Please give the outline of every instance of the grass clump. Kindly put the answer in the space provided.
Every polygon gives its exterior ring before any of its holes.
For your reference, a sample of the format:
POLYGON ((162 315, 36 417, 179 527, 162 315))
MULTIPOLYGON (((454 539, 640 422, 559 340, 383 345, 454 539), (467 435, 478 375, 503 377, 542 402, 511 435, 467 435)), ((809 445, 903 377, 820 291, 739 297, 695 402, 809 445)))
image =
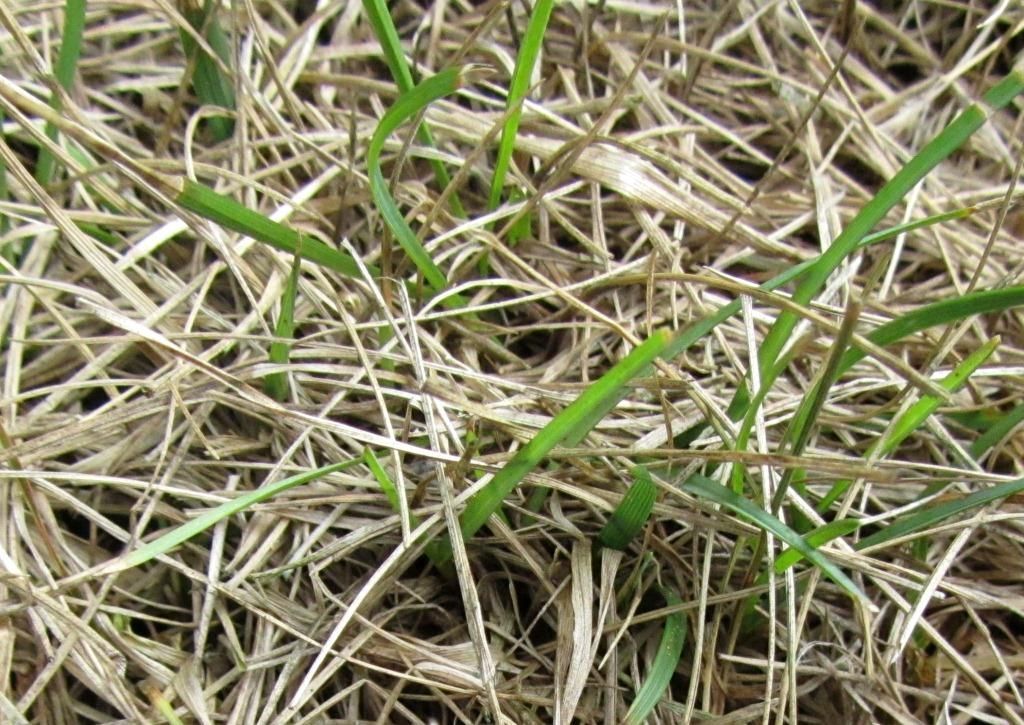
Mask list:
POLYGON ((410 5, 368 1, 338 8, 182 6, 181 15, 101 8, 26 9, 6 18, 0 50, 11 66, 0 78, 4 377, 0 437, 8 485, 0 492, 11 683, 5 718, 86 722, 442 722, 935 721, 1024 722, 1024 703, 1015 678, 1019 589, 1013 577, 1022 488, 1020 189, 1022 71, 1012 63, 1021 15, 1011 2, 989 9, 912 2, 899 11, 846 2, 843 14, 783 3, 769 13, 699 4, 653 15, 641 5, 520 3, 410 5), (187 77, 210 133, 193 135, 187 77))

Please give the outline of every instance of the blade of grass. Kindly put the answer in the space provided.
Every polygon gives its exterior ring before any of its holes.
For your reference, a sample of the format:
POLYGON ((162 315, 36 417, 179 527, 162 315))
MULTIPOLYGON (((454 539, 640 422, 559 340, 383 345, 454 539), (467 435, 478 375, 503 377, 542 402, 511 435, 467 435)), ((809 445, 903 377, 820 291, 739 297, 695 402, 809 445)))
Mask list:
POLYGON ((970 453, 975 459, 979 459, 1000 441, 1004 439, 1008 434, 1024 420, 1024 403, 1021 403, 994 422, 974 441, 970 448, 970 453))
MULTIPOLYGON (((880 326, 864 337, 878 346, 885 346, 914 333, 935 326, 964 319, 973 315, 1004 311, 1024 304, 1024 285, 1002 289, 977 291, 954 298, 923 306, 880 326)), ((854 343, 844 354, 839 364, 838 375, 846 372, 867 354, 854 343)), ((746 421, 750 419, 750 411, 756 410, 767 394, 767 389, 763 385, 747 408, 746 421)), ((742 464, 735 464, 733 478, 737 481, 743 472, 742 464)), ((747 439, 737 436, 737 449, 744 450, 747 439)), ((730 411, 737 411, 735 404, 745 389, 741 389, 734 399, 734 405, 730 406, 730 411)), ((750 428, 741 428, 741 433, 745 430, 749 438, 750 428)))
MULTIPOLYGON (((449 285, 444 274, 434 263, 405 220, 391 194, 381 168, 380 157, 386 140, 402 123, 416 116, 431 103, 455 92, 462 86, 468 72, 472 72, 472 66, 461 68, 450 68, 430 77, 399 97, 381 119, 367 149, 367 163, 371 194, 378 209, 392 233, 434 292, 444 291, 449 285)), ((465 301, 452 301, 459 306, 465 306, 465 301)))
MULTIPOLYGON (((388 500, 392 508, 397 514, 402 515, 402 508, 398 491, 394 483, 371 449, 364 447, 363 460, 369 469, 388 500)), ((442 540, 433 540, 426 544, 424 552, 431 561, 446 577, 455 574, 450 561, 445 556, 445 548, 442 540)), ((407 521, 409 530, 416 529, 420 523, 417 517, 409 510, 407 521)))
POLYGON ((835 565, 821 554, 802 537, 778 519, 745 498, 738 495, 727 487, 699 474, 694 474, 682 486, 683 490, 723 506, 750 520, 763 530, 773 534, 793 548, 818 567, 837 584, 855 598, 859 599, 870 606, 870 602, 861 590, 835 565))
MULTIPOLYGON (((915 333, 932 327, 962 320, 974 315, 1001 312, 1024 305, 1024 285, 992 290, 982 290, 923 306, 880 326, 865 336, 879 346, 886 346, 915 333)), ((845 354, 840 365, 840 372, 846 372, 866 355, 863 351, 853 345, 845 354)))
MULTIPOLYGON (((400 499, 394 483, 391 478, 384 469, 379 460, 370 448, 366 447, 363 452, 363 459, 369 469, 394 510, 401 513, 400 499)), ((409 526, 410 530, 418 526, 415 516, 410 513, 409 520, 409 526)))
MULTIPOLYGON (((557 445, 573 433, 579 434, 579 427, 590 422, 592 408, 603 405, 607 398, 617 395, 634 378, 650 368, 653 361, 664 349, 671 338, 671 332, 659 329, 591 385, 574 401, 554 417, 498 471, 487 485, 471 498, 461 517, 461 532, 465 541, 473 536, 499 507, 505 498, 541 461, 557 445)), ((450 541, 447 546, 450 558, 450 541)))
MULTIPOLYGON (((934 168, 965 143, 984 123, 991 112, 1007 105, 1024 89, 1024 72, 1015 70, 984 95, 981 103, 973 103, 897 172, 861 210, 810 268, 803 274, 791 300, 798 305, 807 305, 821 289, 827 279, 856 248, 860 240, 934 168)), ((760 347, 758 361, 761 373, 761 390, 767 391, 785 368, 785 363, 780 364, 779 357, 799 319, 792 310, 784 310, 779 315, 760 347)), ((745 449, 754 423, 754 413, 760 402, 755 400, 747 408, 737 439, 737 449, 745 449)))
MULTIPOLYGON (((192 85, 197 97, 202 104, 219 107, 232 111, 236 108, 235 94, 231 79, 221 68, 231 68, 231 54, 228 40, 217 17, 217 7, 213 0, 182 0, 182 14, 198 36, 203 38, 216 55, 216 59, 197 43, 191 34, 182 29, 180 36, 185 57, 189 59, 192 69, 192 85)), ((228 115, 216 115, 206 119, 207 124, 217 141, 225 141, 233 135, 234 120, 228 115)))
MULTIPOLYGON (((943 401, 936 396, 924 395, 892 423, 887 434, 873 443, 865 455, 868 460, 889 455, 929 417, 940 405, 943 401)), ((939 382, 940 386, 951 392, 959 390, 966 382, 971 374, 994 352, 1000 341, 998 335, 972 352, 945 377, 939 382)), ((827 511, 831 506, 853 483, 849 480, 842 480, 837 482, 819 504, 819 511, 827 511)))
POLYGON ((637 465, 632 468, 633 483, 611 515, 599 534, 599 541, 603 546, 621 551, 626 549, 630 543, 643 528, 649 519, 657 494, 657 489, 648 470, 643 465, 637 465))
MULTIPOLYGON (((551 492, 550 487, 544 486, 536 486, 531 492, 524 506, 525 510, 535 514, 541 510, 548 498, 551 492)), ((536 516, 524 515, 522 518, 522 526, 529 526, 536 522, 536 516)))
MULTIPOLYGON (((391 73, 400 94, 406 94, 413 90, 414 86, 413 76, 407 62, 393 21, 387 7, 385 0, 363 0, 363 9, 381 46, 385 61, 391 73)), ((430 162, 439 186, 443 189, 450 185, 451 180, 446 168, 440 160, 433 158, 430 162)), ((427 124, 422 124, 418 130, 418 135, 422 143, 429 148, 436 148, 436 144, 427 124)), ((451 197, 449 203, 454 214, 463 218, 467 215, 458 196, 455 192, 451 197)))
MULTIPOLYGON (((856 519, 840 519, 826 524, 802 536, 807 545, 816 550, 833 540, 849 534, 856 530, 862 523, 856 519)), ((764 623, 764 618, 757 615, 756 610, 758 603, 763 600, 764 595, 754 595, 747 598, 743 603, 741 615, 744 621, 743 631, 750 631, 764 623)), ((776 574, 781 574, 805 558, 801 552, 789 546, 775 558, 774 567, 776 574)), ((763 586, 768 584, 770 580, 770 573, 766 570, 760 573, 755 582, 755 586, 763 586)))
POLYGON ((148 698, 154 709, 160 713, 160 714, 169 725, 184 725, 183 721, 178 717, 174 707, 171 703, 164 695, 160 688, 151 680, 146 680, 140 688, 148 698))
MULTIPOLYGON (((285 366, 289 360, 292 340, 294 336, 294 311, 299 273, 301 266, 301 256, 296 253, 281 299, 281 307, 275 330, 275 340, 270 345, 268 357, 271 363, 285 366)), ((276 400, 283 401, 288 397, 288 379, 285 370, 269 374, 264 380, 265 392, 276 400)))
MULTIPOLYGON (((803 536, 804 540, 811 548, 817 549, 835 539, 848 535, 860 527, 861 522, 856 519, 847 518, 829 522, 803 536)), ((774 566, 776 573, 780 574, 797 563, 805 557, 798 549, 788 548, 775 557, 774 566)), ((758 584, 765 584, 768 579, 768 572, 763 572, 758 580, 758 584)))
MULTIPOLYGON (((224 227, 251 237, 276 249, 298 255, 307 260, 355 279, 361 279, 359 266, 352 257, 334 249, 314 238, 300 233, 257 212, 199 183, 185 179, 178 187, 174 200, 184 208, 224 227)), ((379 277, 380 273, 377 268, 366 265, 373 277, 379 277)))
MULTIPOLYGON (((624 725, 643 725, 663 697, 670 683, 680 660, 687 633, 686 622, 682 612, 677 611, 667 616, 658 649, 646 678, 625 716, 623 721, 624 725)), ((683 602, 674 591, 666 587, 661 587, 661 592, 668 607, 679 605, 683 602)))
POLYGON ((534 67, 539 56, 543 40, 554 4, 553 0, 536 0, 524 35, 521 42, 507 95, 506 109, 518 108, 508 116, 503 129, 488 198, 488 211, 495 209, 500 202, 505 180, 510 164, 522 112, 521 104, 528 90, 534 67))
POLYGON ((212 527, 217 523, 288 490, 330 474, 345 470, 363 463, 359 458, 347 461, 328 465, 282 479, 241 495, 210 510, 160 536, 156 539, 99 567, 99 574, 112 574, 136 567, 169 552, 190 539, 212 527))
POLYGON ((928 507, 916 513, 909 514, 886 527, 861 540, 855 545, 855 549, 861 550, 880 545, 892 540, 904 537, 917 531, 937 525, 957 515, 998 500, 1024 492, 1024 477, 975 492, 963 497, 928 507))
MULTIPOLYGON (((803 452, 817 416, 824 404, 829 391, 838 378, 839 360, 849 345, 860 315, 861 305, 851 299, 845 315, 821 375, 810 391, 805 395, 784 436, 783 445, 788 445, 792 455, 799 455, 803 452)), ((770 511, 776 515, 796 473, 796 469, 787 469, 780 480, 772 499, 770 511)))
MULTIPOLYGON (((708 334, 717 326, 737 313, 741 307, 741 301, 737 300, 724 306, 714 313, 692 324, 681 332, 665 351, 665 358, 675 357, 708 334)), ((907 232, 948 221, 967 217, 975 212, 975 207, 967 207, 895 226, 867 236, 858 242, 856 249, 861 249, 893 238, 907 232)), ((820 256, 789 268, 758 287, 764 291, 773 291, 798 278, 820 259, 820 256)), ((730 412, 730 416, 735 420, 739 419, 745 410, 745 404, 735 398, 730 409, 739 412, 730 412)))
MULTIPOLYGON (((81 52, 82 39, 84 30, 86 5, 85 0, 65 0, 61 44, 55 69, 56 80, 60 87, 67 91, 71 90, 81 52)), ((43 186, 47 186, 53 179, 57 160, 47 148, 41 146, 36 167, 35 179, 43 186)), ((56 141, 58 130, 54 124, 46 123, 45 132, 50 139, 56 141)), ((61 101, 58 92, 51 95, 50 106, 57 111, 61 111, 61 101)))
MULTIPOLYGON (((889 434, 879 444, 881 450, 886 456, 911 434, 938 408, 942 401, 935 396, 924 395, 893 423, 889 434)), ((952 392, 960 390, 969 378, 993 353, 1001 342, 997 335, 973 351, 946 376, 940 382, 941 387, 952 392)))

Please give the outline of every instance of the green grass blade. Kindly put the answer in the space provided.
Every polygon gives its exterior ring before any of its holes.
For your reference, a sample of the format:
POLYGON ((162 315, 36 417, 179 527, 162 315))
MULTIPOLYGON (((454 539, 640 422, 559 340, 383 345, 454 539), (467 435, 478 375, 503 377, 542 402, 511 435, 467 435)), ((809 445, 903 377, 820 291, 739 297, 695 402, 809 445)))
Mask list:
MULTIPOLYGON (((675 357, 708 334, 717 326, 739 312, 742 304, 737 300, 724 306, 714 313, 692 324, 681 332, 666 350, 665 357, 675 357)), ((966 207, 901 224, 867 236, 857 244, 857 249, 862 249, 911 231, 947 221, 964 218, 974 213, 974 207, 966 207)), ((765 291, 772 291, 781 287, 798 278, 820 258, 820 256, 790 267, 768 281, 760 285, 758 289, 765 291)), ((740 418, 745 411, 745 403, 734 401, 734 412, 729 415, 735 420, 740 418)))
POLYGON ((838 377, 840 361, 844 352, 848 348, 860 316, 860 304, 852 304, 847 307, 847 312, 832 344, 826 364, 818 381, 804 397, 787 430, 784 439, 792 455, 800 455, 804 450, 816 417, 827 398, 828 392, 838 377))
MULTIPOLYGON (((289 360, 292 340, 294 336, 294 311, 299 273, 301 266, 301 256, 296 254, 282 295, 280 314, 275 329, 275 340, 271 343, 268 356, 271 363, 285 366, 289 360)), ((265 379, 265 392, 279 402, 285 400, 288 394, 288 378, 284 371, 270 373, 265 379)))
MULTIPOLYGON (((741 304, 738 299, 722 307, 714 313, 692 323, 678 334, 666 350, 663 357, 670 358, 675 357, 703 338, 721 324, 739 312, 741 304)), ((974 213, 974 207, 967 207, 892 227, 870 235, 857 244, 858 249, 882 242, 906 232, 953 219, 964 218, 974 213)), ((772 291, 781 287, 797 278, 816 262, 817 258, 805 261, 788 269, 758 287, 764 291, 772 291)), ((738 420, 743 417, 749 405, 749 392, 742 380, 726 412, 732 420, 738 420)), ((700 423, 680 435, 698 435, 704 424, 700 423)))
POLYGON ((1004 439, 1008 434, 1024 420, 1024 403, 1021 403, 994 422, 971 444, 970 453, 975 459, 979 459, 1000 441, 1004 439))
POLYGON ((648 470, 642 464, 632 468, 633 483, 611 515, 599 535, 599 541, 603 546, 621 551, 626 549, 630 543, 643 528, 649 519, 657 494, 657 489, 648 470))
POLYGON ((174 549, 190 539, 212 527, 217 523, 288 490, 321 477, 347 469, 361 463, 358 458, 349 461, 332 464, 286 478, 241 495, 214 508, 160 536, 156 539, 102 566, 102 573, 107 574, 120 572, 143 564, 174 549))
POLYGON ((494 210, 500 202, 506 176, 510 165, 516 137, 522 113, 521 104, 529 88, 531 76, 542 46, 543 40, 554 4, 553 0, 536 0, 524 35, 521 42, 507 96, 506 109, 517 108, 507 118, 502 133, 488 200, 488 210, 494 210))
MULTIPOLYGON (((64 9, 64 20, 61 38, 61 44, 55 69, 56 82, 65 90, 70 91, 72 86, 80 57, 85 22, 86 0, 65 0, 64 9)), ((52 181, 55 170, 56 160, 49 150, 44 147, 40 149, 36 169, 35 178, 41 185, 46 186, 52 181)), ((58 132, 55 126, 48 123, 45 129, 46 135, 52 140, 56 141, 58 132)), ((55 93, 51 98, 50 106, 60 112, 61 104, 59 96, 55 93)))
MULTIPOLYGON (((859 242, 928 173, 966 142, 987 120, 989 112, 981 103, 974 103, 966 109, 902 168, 894 176, 861 210, 811 267, 803 274, 792 298, 797 305, 808 305, 831 274, 856 248, 859 242)), ((785 309, 779 315, 761 346, 758 357, 762 389, 767 391, 785 368, 785 362, 778 359, 798 320, 796 313, 785 309)), ((1009 104, 1024 88, 1024 72, 1014 71, 982 97, 984 104, 994 110, 1009 104)), ((747 409, 736 445, 742 449, 746 445, 754 420, 755 404, 747 409)))
POLYGON ((449 286, 446 277, 433 261, 405 220, 391 194, 381 168, 380 157, 386 140, 401 124, 417 115, 431 103, 455 92, 462 86, 464 69, 451 68, 432 76, 399 97, 394 104, 382 117, 368 147, 367 162, 371 194, 378 209, 396 239, 423 276, 430 288, 436 292, 444 291, 449 286))
MULTIPOLYGON (((923 306, 880 326, 864 337, 877 345, 886 346, 915 333, 932 327, 962 320, 974 315, 1001 312, 1024 305, 1024 286, 1015 286, 1001 289, 976 291, 954 298, 923 306)), ((846 372, 865 356, 865 352, 853 345, 844 355, 840 365, 840 372, 846 372)))
MULTIPOLYGON (((623 723, 627 725, 642 725, 661 700, 670 683, 680 660, 687 633, 686 621, 682 613, 677 611, 667 616, 658 649, 647 676, 625 716, 623 723)), ((668 606, 676 606, 682 603, 678 595, 666 587, 662 587, 661 592, 668 606)))
MULTIPOLYGON (((218 58, 213 57, 199 45, 191 34, 182 30, 180 34, 184 53, 192 65, 192 85, 197 97, 202 104, 234 111, 236 107, 234 88, 230 77, 222 71, 222 67, 231 68, 231 55, 229 42, 218 20, 216 11, 217 7, 213 0, 185 0, 183 15, 198 36, 202 37, 218 58)), ((234 121, 228 116, 214 116, 207 119, 207 124, 217 141, 225 141, 233 135, 234 121)))
MULTIPOLYGON (((363 10, 381 46, 385 61, 391 73, 400 94, 406 94, 413 90, 414 84, 412 73, 407 62, 393 21, 387 7, 385 0, 363 0, 363 10)), ((451 180, 446 168, 440 160, 432 159, 430 162, 439 186, 443 189, 450 185, 451 180)), ((419 140, 427 147, 436 148, 436 144, 427 124, 422 124, 418 131, 419 140)), ((452 194, 449 203, 454 214, 459 217, 466 217, 464 208, 457 194, 452 194)))
MULTIPOLYGON (((848 347, 860 315, 860 305, 852 302, 847 307, 847 312, 833 344, 821 376, 804 397, 784 436, 784 445, 788 445, 790 454, 795 455, 802 454, 819 413, 828 397, 828 393, 838 378, 839 363, 843 353, 848 347)), ((799 469, 786 469, 772 498, 770 509, 772 513, 777 513, 794 477, 800 478, 799 469)))
MULTIPOLYGON (((944 402, 936 396, 924 395, 892 424, 889 434, 875 442, 868 450, 866 457, 873 458, 877 454, 883 457, 889 455, 910 435, 944 402)), ((994 351, 1000 342, 997 336, 969 354, 953 371, 939 382, 940 387, 951 392, 959 390, 966 382, 969 377, 994 351)), ((818 505, 818 510, 823 512, 828 510, 832 505, 853 483, 849 480, 841 480, 834 485, 818 505)))
POLYGON ((913 514, 909 514, 890 525, 856 543, 855 549, 860 550, 879 545, 941 523, 957 515, 1006 497, 1024 492, 1024 477, 975 492, 964 497, 931 506, 913 514))
POLYGON ((495 474, 491 481, 470 500, 460 519, 460 527, 464 540, 470 539, 499 507, 505 498, 529 472, 533 470, 554 447, 591 420, 590 413, 593 408, 601 406, 606 399, 620 394, 620 390, 634 378, 648 369, 653 361, 665 348, 672 336, 668 330, 658 330, 590 386, 574 401, 554 417, 495 474))
POLYGON ((866 602, 867 598, 856 585, 835 565, 807 543, 805 539, 778 519, 728 488, 700 474, 694 474, 681 486, 684 490, 723 506, 752 521, 762 529, 773 534, 793 548, 818 567, 836 583, 854 597, 866 602))
MULTIPOLYGON (((368 447, 364 448, 363 459, 369 469, 388 500, 392 508, 397 512, 401 512, 400 499, 395 485, 371 449, 368 447)), ((418 525, 414 518, 410 513, 409 527, 412 529, 418 525)))
MULTIPOLYGON (((397 488, 371 449, 364 448, 363 460, 371 472, 395 512, 401 516, 402 509, 397 488)), ((453 573, 450 560, 450 550, 446 548, 444 540, 434 540, 427 543, 424 552, 434 565, 446 576, 453 573)), ((416 529, 420 523, 417 517, 409 510, 407 523, 410 530, 416 529)))
POLYGON ((363 9, 377 39, 381 46, 385 62, 389 69, 400 93, 406 93, 412 89, 414 85, 413 77, 405 57, 398 34, 385 0, 363 0, 363 9))
MULTIPOLYGON (((936 396, 924 395, 895 421, 888 436, 879 444, 883 455, 888 455, 923 423, 944 402, 936 396)), ((974 350, 945 377, 940 382, 941 387, 951 392, 959 390, 980 365, 986 361, 1000 344, 1000 338, 996 336, 974 350)))
MULTIPOLYGON (((855 249, 859 241, 933 169, 966 142, 987 120, 989 113, 980 103, 974 103, 966 109, 902 168, 894 176, 861 210, 802 277, 793 296, 793 302, 806 306, 820 290, 828 278, 855 249)), ((763 386, 770 386, 781 370, 775 369, 776 361, 798 320, 796 314, 790 311, 782 311, 762 345, 759 354, 763 386)), ((1024 88, 1024 72, 1014 71, 982 97, 983 102, 994 110, 1009 104, 1024 88)))
MULTIPOLYGON (((191 180, 185 180, 175 200, 181 206, 224 227, 251 237, 276 249, 300 255, 304 259, 356 279, 362 278, 359 267, 352 257, 334 249, 314 238, 304 235, 257 212, 252 210, 228 197, 191 180)), ((379 277, 379 269, 366 265, 372 276, 379 277)))
MULTIPOLYGON (((848 535, 859 528, 861 524, 859 520, 846 518, 830 522, 802 536, 804 540, 812 549, 817 549, 835 539, 848 535)), ((776 573, 781 574, 804 558, 803 554, 798 549, 788 548, 775 557, 774 566, 776 573)), ((758 583, 762 584, 766 582, 769 576, 765 571, 759 578, 758 583)))

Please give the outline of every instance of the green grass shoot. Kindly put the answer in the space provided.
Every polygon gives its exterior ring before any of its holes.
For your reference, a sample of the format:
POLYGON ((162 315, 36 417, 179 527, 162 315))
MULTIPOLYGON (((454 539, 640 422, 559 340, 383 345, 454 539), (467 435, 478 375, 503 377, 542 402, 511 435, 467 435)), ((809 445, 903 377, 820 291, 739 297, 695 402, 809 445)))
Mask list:
MULTIPOLYGON (((371 449, 364 447, 363 460, 395 512, 401 516, 403 511, 399 494, 396 485, 371 449)), ((450 549, 446 549, 444 540, 437 539, 427 542, 424 552, 434 565, 446 576, 450 576, 452 572, 450 557, 450 549)), ((419 520, 412 512, 408 510, 407 523, 409 531, 419 527, 419 520)))
MULTIPOLYGON (((363 0, 363 10, 381 46, 385 60, 400 94, 409 94, 415 86, 411 70, 408 64, 396 29, 385 0, 363 0)), ((431 164, 438 184, 443 190, 450 185, 451 179, 445 166, 440 160, 432 159, 431 164)), ((424 123, 418 128, 418 135, 422 143, 429 148, 436 148, 436 144, 428 126, 424 123)), ((449 202, 453 213, 458 217, 466 217, 465 211, 458 194, 452 193, 449 202)))
POLYGON ((169 552, 198 535, 208 530, 218 523, 291 489, 330 474, 336 473, 361 464, 360 458, 327 465, 282 479, 236 497, 204 512, 195 518, 173 529, 150 542, 142 545, 125 554, 102 565, 99 569, 102 574, 113 574, 139 566, 169 552))
MULTIPOLYGON (((622 722, 628 725, 643 725, 663 697, 671 682, 680 659, 685 642, 687 629, 685 617, 681 612, 677 611, 666 616, 661 638, 656 653, 646 677, 629 708, 622 722)), ((667 587, 661 587, 662 594, 668 607, 680 605, 682 601, 676 593, 667 587)))
MULTIPOLYGON (((331 247, 308 235, 304 235, 253 210, 227 196, 199 183, 184 179, 173 198, 182 207, 224 227, 251 237, 276 249, 287 252, 352 278, 360 279, 359 265, 348 255, 331 247)), ((376 267, 366 265, 370 274, 379 278, 380 272, 376 267)))
POLYGON ((1009 411, 999 416, 994 422, 987 426, 983 432, 972 444, 969 449, 971 454, 975 459, 979 460, 1024 421, 1024 402, 1017 405, 1009 411))
MULTIPOLYGON (((909 436, 926 421, 943 402, 936 396, 924 395, 894 421, 885 434, 870 446, 864 458, 871 460, 888 456, 909 436)), ((939 382, 942 388, 951 392, 959 390, 980 365, 986 361, 996 349, 1000 341, 997 336, 972 352, 945 377, 939 382)), ((852 482, 848 480, 843 480, 836 483, 819 504, 819 511, 827 511, 831 506, 848 488, 852 482)))
MULTIPOLYGON (((283 366, 288 364, 295 327, 295 306, 299 274, 301 267, 301 254, 295 254, 281 299, 279 316, 274 331, 275 340, 271 343, 268 356, 271 363, 283 366)), ((283 401, 288 397, 288 377, 284 369, 267 375, 265 379, 265 392, 276 400, 283 401)))
POLYGON ((462 86, 467 68, 450 68, 430 77, 400 96, 381 119, 368 147, 367 162, 371 193, 377 207, 391 232, 434 292, 441 292, 447 289, 448 282, 443 272, 438 268, 405 220, 391 194, 381 168, 381 155, 386 140, 402 123, 416 116, 431 103, 455 92, 462 86))
POLYGON ((906 515, 889 525, 857 542, 855 549, 862 550, 883 545, 889 542, 942 523, 956 516, 987 504, 1024 492, 1024 477, 985 488, 962 497, 958 496, 950 500, 926 507, 917 512, 906 515))
MULTIPOLYGON (((183 49, 192 69, 191 83, 196 96, 202 104, 234 111, 236 107, 234 87, 231 78, 224 70, 232 67, 230 44, 217 16, 218 4, 211 0, 182 0, 183 8, 182 12, 196 36, 181 28, 180 35, 183 49), (202 38, 216 57, 196 41, 196 37, 202 38)), ((216 141, 225 141, 233 135, 234 122, 230 115, 213 115, 205 120, 216 141)))
POLYGON ((653 334, 592 384, 574 401, 554 417, 495 474, 491 481, 470 500, 460 518, 461 532, 464 540, 469 540, 499 508, 506 497, 543 459, 554 447, 570 436, 579 437, 583 426, 596 423, 592 416, 593 409, 603 407, 608 399, 621 395, 621 391, 632 379, 648 370, 654 360, 661 354, 671 338, 671 332, 661 329, 653 334))
MULTIPOLYGON (((1008 105, 1024 88, 1024 72, 1014 71, 984 95, 981 103, 974 103, 965 110, 896 173, 850 222, 822 255, 802 274, 791 299, 798 305, 808 305, 835 269, 856 250, 858 243, 935 167, 963 145, 984 123, 992 111, 1008 105)), ((760 346, 758 358, 762 391, 768 390, 784 369, 780 362, 780 355, 798 320, 795 312, 783 310, 760 346)), ((746 410, 736 444, 739 450, 745 449, 754 421, 758 400, 764 398, 763 391, 746 410)))
POLYGON ((506 109, 515 109, 508 115, 502 132, 490 188, 488 203, 488 210, 496 209, 501 200, 502 192, 510 165, 516 137, 522 113, 521 105, 529 89, 531 77, 542 47, 544 37, 554 4, 554 0, 536 0, 525 32, 522 38, 507 96, 506 109))
MULTIPOLYGON (((56 81, 63 90, 71 91, 80 57, 85 23, 86 0, 64 0, 64 18, 60 48, 54 73, 56 81)), ((40 147, 35 173, 35 178, 41 185, 46 186, 53 180, 56 167, 56 159, 46 147, 40 147)), ((56 141, 59 133, 55 125, 47 123, 45 133, 50 139, 56 141)), ((61 111, 60 95, 54 92, 51 96, 51 105, 55 110, 61 111)))

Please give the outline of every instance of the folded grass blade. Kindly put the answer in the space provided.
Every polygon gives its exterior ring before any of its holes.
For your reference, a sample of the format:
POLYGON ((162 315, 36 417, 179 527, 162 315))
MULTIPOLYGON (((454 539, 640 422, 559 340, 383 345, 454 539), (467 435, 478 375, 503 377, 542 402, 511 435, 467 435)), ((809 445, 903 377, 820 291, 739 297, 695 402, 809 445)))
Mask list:
MULTIPOLYGON (((288 364, 294 331, 294 312, 299 272, 301 267, 301 256, 296 253, 281 299, 281 308, 274 334, 276 339, 270 345, 268 357, 271 363, 282 365, 288 364)), ((276 400, 284 401, 288 394, 288 379, 285 370, 268 374, 264 383, 267 394, 276 400)))
MULTIPOLYGON (((385 62, 388 66, 400 94, 411 92, 415 84, 393 21, 387 7, 385 0, 363 0, 363 8, 383 51, 385 62)), ((438 185, 443 189, 450 185, 451 180, 446 168, 440 160, 432 159, 431 163, 438 185)), ((431 148, 436 148, 436 144, 427 124, 422 124, 418 131, 418 136, 424 145, 431 148)), ((457 193, 451 195, 449 203, 454 214, 459 217, 467 216, 457 193)))
POLYGON ((648 470, 642 464, 632 468, 633 483, 611 515, 599 535, 599 541, 603 546, 621 551, 626 549, 630 543, 643 528, 649 519, 657 494, 657 489, 648 470))
MULTIPOLYGON (((872 444, 865 456, 870 460, 876 457, 884 457, 890 454, 909 436, 944 402, 936 396, 924 395, 899 417, 892 425, 887 435, 872 444)), ((938 383, 941 387, 951 392, 959 390, 978 367, 994 352, 1000 341, 997 336, 971 353, 948 375, 938 383)), ((847 479, 837 482, 819 504, 819 510, 825 512, 848 488, 852 482, 847 479)))
MULTIPOLYGON (((279 250, 296 254, 309 261, 356 279, 361 278, 360 267, 351 256, 330 247, 316 239, 300 233, 257 212, 230 198, 196 182, 185 180, 174 200, 183 207, 226 228, 244 234, 279 250)), ((377 268, 367 265, 368 272, 376 277, 381 273, 377 268)))
MULTIPOLYGON (((183 15, 198 37, 202 38, 217 57, 215 58, 197 42, 193 35, 182 29, 180 34, 185 57, 189 59, 192 69, 192 85, 198 99, 203 104, 235 111, 235 94, 231 79, 221 68, 231 68, 230 45, 217 17, 217 5, 211 0, 184 0, 183 15)), ((225 141, 233 135, 234 120, 228 115, 217 115, 207 118, 207 125, 217 141, 225 141)))
MULTIPOLYGON (((842 354, 848 347, 860 314, 860 305, 852 300, 848 303, 843 321, 821 374, 816 382, 804 397, 784 436, 784 445, 788 445, 791 455, 801 455, 809 438, 818 415, 825 403, 829 391, 838 378, 838 367, 842 354)), ((797 469, 787 469, 783 475, 772 498, 770 509, 772 513, 777 513, 791 482, 802 478, 802 472, 797 469)))
POLYGON ((386 140, 401 124, 417 115, 431 103, 457 91, 462 85, 465 69, 450 68, 430 77, 399 97, 394 104, 382 117, 368 147, 367 162, 371 194, 378 209, 392 233, 433 291, 439 292, 448 288, 448 282, 443 272, 438 268, 405 220, 389 190, 381 168, 381 155, 386 140))
MULTIPOLYGON (((809 547, 817 549, 835 539, 848 535, 860 527, 861 522, 856 519, 847 518, 829 522, 818 528, 802 536, 809 547)), ((775 557, 774 566, 776 573, 780 574, 804 558, 803 554, 795 548, 788 548, 775 557)), ((767 583, 768 573, 764 572, 758 579, 759 584, 767 583)))

